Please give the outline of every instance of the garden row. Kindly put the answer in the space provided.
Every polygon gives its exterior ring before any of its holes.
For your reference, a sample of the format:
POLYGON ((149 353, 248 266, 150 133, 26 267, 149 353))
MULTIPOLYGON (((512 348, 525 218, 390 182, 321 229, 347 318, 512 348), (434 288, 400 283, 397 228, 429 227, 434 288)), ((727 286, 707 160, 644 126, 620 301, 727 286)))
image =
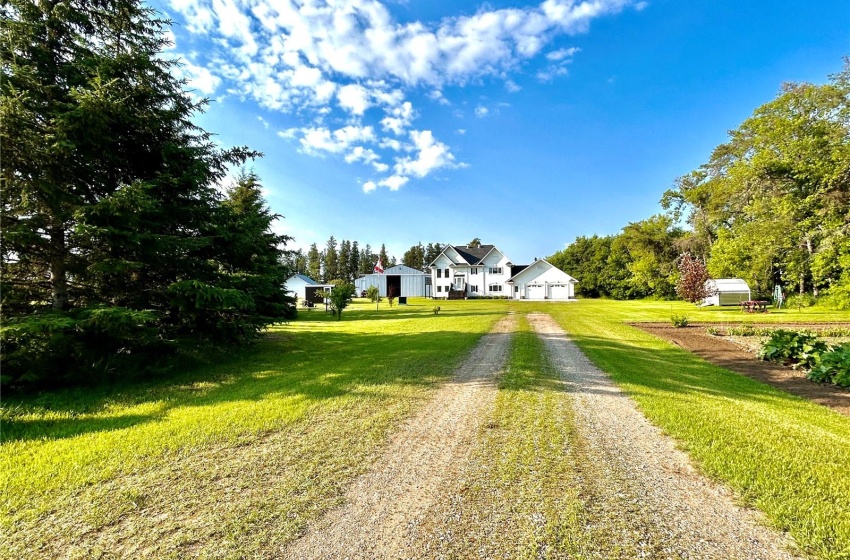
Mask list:
POLYGON ((758 357, 763 360, 778 361, 807 371, 807 377, 814 381, 823 383, 828 382, 844 387, 850 387, 850 343, 832 345, 821 339, 813 332, 778 329, 770 333, 768 338, 763 344, 758 353, 758 357))

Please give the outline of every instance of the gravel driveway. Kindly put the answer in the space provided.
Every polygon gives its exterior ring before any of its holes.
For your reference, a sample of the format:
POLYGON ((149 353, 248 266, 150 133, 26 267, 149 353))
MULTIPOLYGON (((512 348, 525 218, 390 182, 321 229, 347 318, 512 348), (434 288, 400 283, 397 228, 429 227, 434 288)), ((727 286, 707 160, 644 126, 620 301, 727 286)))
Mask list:
POLYGON ((729 491, 698 474, 685 454, 676 448, 673 441, 648 422, 632 401, 600 370, 591 363, 548 314, 530 314, 527 319, 545 343, 548 352, 573 398, 579 436, 587 442, 586 480, 593 480, 586 502, 594 511, 598 523, 607 524, 613 539, 637 548, 641 556, 653 558, 769 559, 795 558, 787 551, 792 545, 784 535, 761 525, 759 512, 736 506, 729 491))
POLYGON ((384 454, 369 471, 354 482, 346 495, 344 505, 328 513, 312 525, 306 534, 291 544, 284 557, 304 559, 364 559, 417 557, 417 529, 432 505, 465 465, 480 423, 494 400, 496 392, 495 378, 505 365, 511 334, 515 329, 515 318, 509 315, 498 322, 457 369, 452 380, 438 390, 431 402, 405 424, 390 441, 384 454))

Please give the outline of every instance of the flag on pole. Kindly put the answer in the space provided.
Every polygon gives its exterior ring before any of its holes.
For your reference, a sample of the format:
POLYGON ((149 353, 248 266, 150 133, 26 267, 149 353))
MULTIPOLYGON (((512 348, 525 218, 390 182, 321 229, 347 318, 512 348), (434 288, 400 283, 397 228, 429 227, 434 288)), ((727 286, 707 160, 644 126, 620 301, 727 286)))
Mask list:
POLYGON ((378 261, 374 267, 374 272, 379 273, 383 273, 384 269, 382 265, 380 257, 378 261))

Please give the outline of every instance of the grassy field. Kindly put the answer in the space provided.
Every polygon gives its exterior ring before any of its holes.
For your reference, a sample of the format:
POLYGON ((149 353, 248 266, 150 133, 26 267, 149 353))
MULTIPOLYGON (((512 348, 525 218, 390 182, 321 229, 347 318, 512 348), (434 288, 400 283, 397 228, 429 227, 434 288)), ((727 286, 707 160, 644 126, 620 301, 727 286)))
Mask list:
POLYGON ((2 447, 0 451, 0 507, 5 545, 0 554, 8 558, 44 556, 98 557, 103 554, 165 556, 186 553, 232 557, 256 554, 274 555, 274 549, 287 541, 310 519, 334 503, 348 480, 368 467, 390 430, 450 374, 456 363, 504 311, 504 305, 444 303, 440 315, 432 314, 433 303, 420 300, 412 305, 376 311, 369 304, 353 305, 338 322, 320 310, 301 313, 301 320, 274 328, 267 340, 223 363, 186 373, 171 381, 92 390, 71 390, 22 398, 4 397, 2 407, 2 447))
MULTIPOLYGON (((687 314, 694 323, 850 321, 850 313, 827 312, 816 308, 749 316, 733 310, 701 309, 683 303, 591 301, 548 303, 490 301, 440 302, 441 314, 432 314, 433 302, 413 299, 410 306, 375 311, 370 304, 356 304, 338 322, 320 310, 301 313, 301 320, 274 328, 265 341, 220 363, 184 373, 168 381, 3 398, 0 455, 0 528, 4 534, 1 557, 60 556, 87 558, 117 556, 274 556, 306 523, 336 503, 349 480, 367 468, 394 427, 424 401, 482 335, 503 313, 541 311, 552 314, 597 365, 606 370, 637 402, 651 420, 678 440, 704 472, 734 488, 744 502, 761 508, 776 526, 790 531, 806 550, 824 558, 850 558, 850 419, 713 365, 625 324, 632 321, 669 321, 671 314, 687 314)), ((503 380, 495 424, 536 432, 544 455, 532 456, 522 449, 528 433, 494 430, 491 448, 514 449, 507 456, 492 456, 492 472, 479 494, 484 500, 490 488, 509 488, 520 501, 539 487, 548 488, 546 508, 556 519, 543 530, 517 526, 517 550, 527 550, 540 540, 579 544, 561 521, 582 513, 569 486, 549 475, 568 478, 570 466, 557 449, 572 422, 562 396, 538 389, 551 386, 551 374, 544 363, 534 363, 535 345, 521 332, 510 375, 503 380), (546 467, 539 480, 520 480, 518 466, 529 460, 546 467)))
MULTIPOLYGON (((668 320, 671 313, 687 313, 693 321, 740 322, 742 314, 736 310, 682 308, 684 303, 584 301, 574 305, 534 306, 549 311, 589 357, 633 397, 650 420, 678 440, 704 473, 734 488, 744 504, 759 507, 776 527, 790 532, 804 550, 822 558, 850 558, 850 419, 826 408, 710 364, 685 351, 623 323, 630 321, 668 320)), ((813 309, 744 316, 746 322, 849 321, 850 314, 813 309)))

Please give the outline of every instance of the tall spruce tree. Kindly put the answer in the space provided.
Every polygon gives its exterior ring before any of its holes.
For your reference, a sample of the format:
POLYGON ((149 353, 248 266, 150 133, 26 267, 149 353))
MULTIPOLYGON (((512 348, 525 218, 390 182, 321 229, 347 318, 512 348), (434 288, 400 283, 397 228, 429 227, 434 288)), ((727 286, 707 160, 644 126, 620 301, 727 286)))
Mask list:
POLYGON ((337 249, 337 241, 332 235, 327 242, 326 247, 322 254, 323 274, 323 281, 327 283, 339 278, 338 273, 339 275, 339 257, 337 249))
POLYGON ((307 273, 310 278, 317 281, 321 280, 321 255, 315 243, 312 243, 307 254, 307 273))
MULTIPOLYGON (((211 331, 199 332, 188 326, 191 314, 231 315, 256 312, 256 302, 238 287, 218 286, 223 270, 240 268, 217 242, 221 214, 234 211, 215 188, 230 167, 257 155, 246 148, 221 150, 190 119, 206 105, 191 98, 171 72, 176 63, 160 56, 168 41, 164 33, 169 22, 158 18, 155 11, 136 0, 47 0, 40 2, 9 0, 2 4, 0 106, 3 152, 0 244, 4 322, 12 328, 4 330, 3 358, 4 380, 14 377, 21 363, 30 377, 94 368, 117 371, 115 356, 130 356, 136 364, 152 341, 184 335, 190 338, 219 338, 218 324, 233 338, 232 323, 209 320, 211 331), (194 310, 182 304, 191 300, 219 303, 194 310)), ((235 338, 253 335, 254 326, 243 324, 235 338)))

